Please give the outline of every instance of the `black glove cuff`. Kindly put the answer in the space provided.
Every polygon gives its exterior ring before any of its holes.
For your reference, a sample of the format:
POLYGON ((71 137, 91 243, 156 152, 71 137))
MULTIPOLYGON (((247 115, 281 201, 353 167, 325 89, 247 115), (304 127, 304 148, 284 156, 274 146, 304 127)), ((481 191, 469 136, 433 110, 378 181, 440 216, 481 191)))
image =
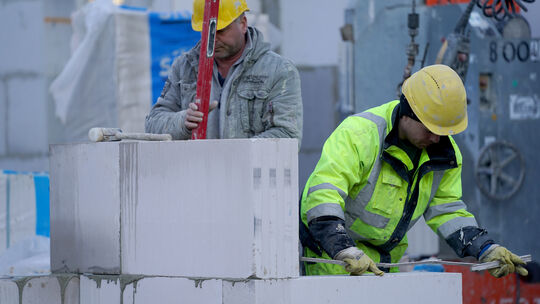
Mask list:
POLYGON ((355 242, 352 239, 347 233, 345 227, 345 222, 339 218, 331 216, 327 216, 314 219, 309 223, 309 230, 314 239, 318 242, 320 246, 329 256, 333 258, 341 251, 347 248, 356 246, 355 242))
POLYGON ((454 250, 459 257, 472 256, 478 258, 480 252, 483 247, 490 244, 494 244, 494 242, 489 236, 487 230, 476 227, 469 226, 471 227, 464 227, 455 232, 448 237, 446 241, 454 250))

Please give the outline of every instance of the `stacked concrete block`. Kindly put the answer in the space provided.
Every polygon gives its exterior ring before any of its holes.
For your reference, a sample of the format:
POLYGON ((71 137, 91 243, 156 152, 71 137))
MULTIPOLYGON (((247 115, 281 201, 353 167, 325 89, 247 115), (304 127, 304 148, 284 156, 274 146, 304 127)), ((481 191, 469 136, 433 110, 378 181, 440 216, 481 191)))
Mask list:
POLYGON ((246 304, 295 304, 308 303, 312 304, 335 303, 398 303, 402 304, 431 303, 445 303, 452 304, 461 303, 462 299, 461 290, 461 274, 428 273, 414 272, 412 273, 386 274, 382 277, 367 275, 355 277, 347 276, 317 276, 280 280, 253 280, 242 282, 224 282, 223 289, 223 303, 246 304))
POLYGON ((44 77, 33 77, 29 79, 17 77, 7 81, 8 101, 9 99, 8 116, 8 139, 7 143, 12 154, 23 155, 45 155, 48 149, 47 118, 43 113, 47 113, 47 102, 44 94, 46 91, 46 83, 44 77), (41 112, 41 116, 36 114, 41 112))
POLYGON ((219 280, 208 280, 162 277, 129 277, 122 276, 102 277, 98 276, 90 277, 81 276, 81 304, 101 304, 114 303, 135 304, 170 303, 211 304, 301 304, 354 303, 401 303, 405 304, 428 303, 453 304, 461 303, 461 274, 430 273, 414 272, 415 273, 389 274, 379 278, 371 275, 357 277, 343 276, 320 276, 285 279, 248 280, 241 281, 219 280))
POLYGON ((409 244, 406 253, 409 256, 413 258, 418 258, 424 256, 435 256, 439 251, 439 238, 427 224, 426 224, 422 215, 419 219, 407 233, 407 236, 409 244))
POLYGON ((31 237, 36 234, 36 198, 34 181, 34 177, 29 174, 6 174, 0 173, 0 253, 14 244, 31 237))
POLYGON ((217 279, 195 279, 172 277, 152 277, 121 275, 91 275, 71 276, 54 275, 39 277, 10 278, 0 279, 0 304, 119 304, 152 304, 156 303, 171 304, 181 303, 198 304, 300 304, 354 303, 400 303, 404 304, 429 303, 454 304, 462 302, 461 285, 461 275, 457 273, 452 274, 415 272, 417 273, 389 274, 379 278, 371 275, 357 277, 341 276, 320 276, 283 279, 248 280, 236 281, 217 279))
POLYGON ((51 145, 51 267, 53 271, 110 274, 134 274, 212 278, 288 278, 298 276, 298 229, 297 140, 285 139, 249 140, 235 140, 176 141, 172 142, 128 142, 51 145))
POLYGON ((0 53, 0 82, 0 168, 14 170, 37 171, 43 171, 48 169, 47 156, 48 135, 47 116, 48 111, 47 98, 47 82, 45 72, 47 59, 42 51, 46 42, 44 24, 44 1, 3 1, 0 5, 0 35, 2 42, 0 53))
POLYGON ((7 26, 0 27, 0 32, 4 41, 0 50, 0 58, 4 58, 5 60, 0 61, 0 69, 3 73, 10 72, 41 72, 44 64, 43 58, 36 52, 43 44, 43 1, 7 1, 0 3, 0 20, 7 26))
POLYGON ((144 277, 120 275, 121 276, 81 276, 81 299, 80 304, 107 304, 122 303, 126 304, 143 303, 179 303, 202 304, 219 304, 223 303, 223 281, 219 279, 212 279, 208 280, 164 277, 144 277))
POLYGON ((0 278, 0 303, 5 304, 80 304, 80 298, 79 290, 80 286, 79 278, 75 276, 50 275, 48 276, 22 277, 18 278, 0 278))
POLYGON ((0 81, 0 157, 1 157, 7 154, 7 99, 5 85, 4 81, 0 81))
POLYGON ((79 304, 148 304, 152 303, 235 304, 310 304, 364 302, 389 303, 461 303, 461 274, 417 273, 387 274, 381 278, 371 275, 357 277, 345 276, 298 277, 298 227, 297 142, 289 139, 240 139, 233 140, 178 141, 172 142, 120 142, 56 145, 51 147, 51 261, 53 272, 80 272, 79 304))

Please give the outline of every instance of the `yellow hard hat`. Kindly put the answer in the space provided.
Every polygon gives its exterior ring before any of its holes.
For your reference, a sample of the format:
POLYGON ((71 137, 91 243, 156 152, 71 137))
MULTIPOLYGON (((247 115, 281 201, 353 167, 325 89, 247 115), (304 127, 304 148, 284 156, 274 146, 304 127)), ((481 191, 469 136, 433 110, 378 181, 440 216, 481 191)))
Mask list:
POLYGON ((468 125, 466 92, 462 81, 458 74, 452 69, 445 65, 438 64, 425 67, 415 73, 406 80, 402 87, 402 92, 408 101, 411 108, 421 122, 433 133, 439 135, 448 135, 457 134, 465 130, 468 125))
MULTIPOLYGON (((221 0, 219 4, 218 21, 217 26, 217 30, 220 30, 226 27, 230 24, 243 13, 250 10, 249 9, 245 0, 221 0)), ((202 29, 204 14, 205 0, 194 0, 193 5, 193 15, 191 21, 193 30, 200 32, 202 29)))

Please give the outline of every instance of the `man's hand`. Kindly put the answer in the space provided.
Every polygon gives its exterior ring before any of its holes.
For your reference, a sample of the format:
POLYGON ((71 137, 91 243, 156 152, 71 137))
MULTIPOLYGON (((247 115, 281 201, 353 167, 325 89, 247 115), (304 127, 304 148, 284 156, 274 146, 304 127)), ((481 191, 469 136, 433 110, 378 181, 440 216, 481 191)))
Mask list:
POLYGON ((499 261, 500 266, 496 268, 490 269, 488 271, 493 277, 499 278, 515 272, 522 276, 526 276, 529 272, 523 267, 520 265, 525 265, 525 262, 516 255, 511 252, 504 247, 500 246, 496 244, 493 244, 481 255, 479 259, 482 263, 494 261, 499 261))
POLYGON ((349 272, 353 276, 357 276, 361 275, 368 270, 379 276, 381 276, 385 273, 379 269, 375 264, 372 259, 367 256, 364 252, 356 247, 350 247, 339 252, 335 257, 336 260, 341 260, 347 263, 345 270, 349 272))
MULTIPOLYGON (((192 130, 196 128, 197 128, 199 123, 202 122, 203 117, 203 113, 199 111, 198 112, 198 107, 196 103, 190 103, 188 108, 186 112, 186 116, 184 122, 184 124, 188 130, 192 130)), ((209 106, 209 112, 216 108, 218 104, 218 101, 213 101, 209 106)))

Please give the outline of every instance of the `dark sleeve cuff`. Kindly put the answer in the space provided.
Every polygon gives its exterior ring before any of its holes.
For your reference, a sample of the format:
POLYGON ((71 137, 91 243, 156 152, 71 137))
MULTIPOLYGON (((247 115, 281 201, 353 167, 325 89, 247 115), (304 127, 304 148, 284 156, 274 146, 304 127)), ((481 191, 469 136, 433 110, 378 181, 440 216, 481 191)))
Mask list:
POLYGON ((494 242, 489 236, 487 230, 476 227, 468 226, 470 227, 464 227, 455 232, 445 239, 449 246, 453 248, 456 253, 459 257, 472 256, 478 258, 481 251, 484 247, 490 244, 494 244, 494 242))
POLYGON ((326 216, 313 219, 309 224, 309 230, 314 239, 320 246, 330 257, 334 258, 340 251, 349 247, 356 246, 355 242, 352 239, 347 233, 345 227, 345 222, 339 218, 331 216, 326 216))

